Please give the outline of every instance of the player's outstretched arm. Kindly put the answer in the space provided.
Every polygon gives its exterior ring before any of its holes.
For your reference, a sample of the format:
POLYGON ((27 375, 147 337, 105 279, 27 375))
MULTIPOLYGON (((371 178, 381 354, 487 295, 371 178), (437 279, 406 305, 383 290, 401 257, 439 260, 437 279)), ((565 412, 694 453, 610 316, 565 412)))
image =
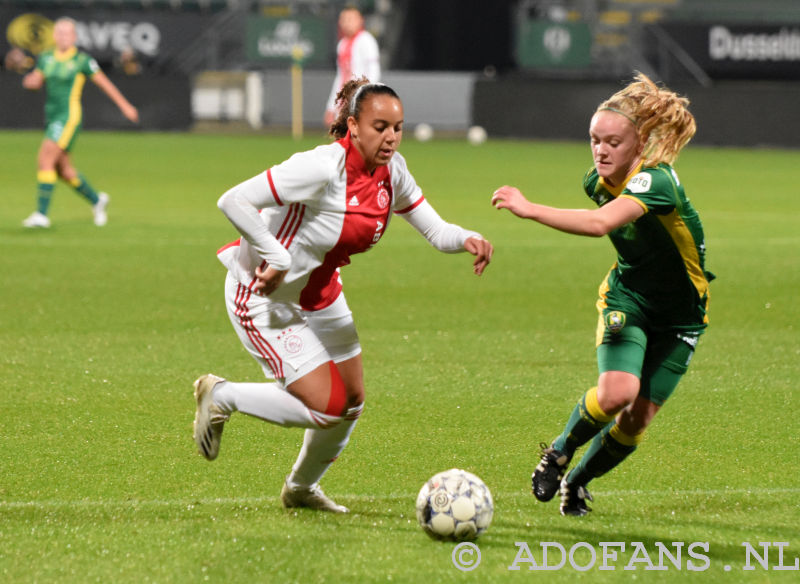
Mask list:
POLYGON ((408 213, 403 213, 402 217, 408 222, 438 250, 447 253, 457 253, 466 251, 474 255, 473 270, 476 275, 481 275, 491 259, 493 251, 492 245, 479 234, 465 229, 457 225, 445 222, 427 201, 423 201, 408 213))
POLYGON ((594 237, 601 237, 622 226, 637 219, 644 214, 645 210, 637 201, 627 197, 619 197, 597 209, 563 209, 533 203, 527 200, 517 188, 504 186, 494 191, 491 202, 496 209, 507 209, 519 217, 531 220, 566 233, 594 237))
POLYGON ((115 103, 125 117, 133 123, 138 123, 139 117, 137 108, 132 105, 102 71, 97 71, 91 78, 94 83, 115 103))

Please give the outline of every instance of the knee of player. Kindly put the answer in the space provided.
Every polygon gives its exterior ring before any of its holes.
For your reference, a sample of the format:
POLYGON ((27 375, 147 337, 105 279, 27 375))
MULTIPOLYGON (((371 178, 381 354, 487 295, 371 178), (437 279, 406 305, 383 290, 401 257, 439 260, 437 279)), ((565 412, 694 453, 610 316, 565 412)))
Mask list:
POLYGON ((636 394, 627 392, 617 388, 611 388, 604 392, 598 390, 597 402, 599 407, 607 416, 611 417, 622 411, 633 403, 636 394))
POLYGON ((333 361, 329 361, 330 381, 329 399, 325 413, 331 415, 339 415, 346 416, 353 411, 362 409, 365 397, 365 393, 363 383, 359 380, 353 381, 342 376, 338 368, 333 361))
POLYGON ((619 371, 609 371, 602 373, 598 382, 597 399, 599 405, 603 411, 609 414, 613 414, 632 404, 638 395, 640 387, 640 381, 638 377, 630 373, 619 371))
POLYGON ((365 399, 365 391, 363 385, 356 388, 352 388, 348 386, 346 389, 346 403, 348 408, 351 408, 359 406, 363 406, 365 399))

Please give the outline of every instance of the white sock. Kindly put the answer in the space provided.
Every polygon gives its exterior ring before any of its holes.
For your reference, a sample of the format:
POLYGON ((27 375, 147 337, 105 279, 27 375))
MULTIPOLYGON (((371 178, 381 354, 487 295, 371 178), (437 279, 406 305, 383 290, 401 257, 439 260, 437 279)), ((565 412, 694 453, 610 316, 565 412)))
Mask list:
POLYGON ((239 383, 224 381, 215 385, 212 396, 214 402, 226 414, 238 411, 284 427, 322 428, 337 424, 342 418, 325 414, 308 408, 301 401, 273 383, 239 383))
POLYGON ((308 487, 316 485, 347 444, 356 423, 363 409, 363 404, 347 409, 342 422, 332 428, 326 429, 309 429, 305 432, 303 445, 287 481, 290 487, 308 487))

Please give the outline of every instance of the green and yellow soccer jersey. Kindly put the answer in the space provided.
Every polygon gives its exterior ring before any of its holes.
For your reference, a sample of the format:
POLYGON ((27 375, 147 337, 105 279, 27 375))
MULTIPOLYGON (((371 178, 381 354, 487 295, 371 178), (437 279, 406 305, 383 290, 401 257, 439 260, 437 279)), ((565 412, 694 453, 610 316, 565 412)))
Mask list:
POLYGON ((62 54, 51 50, 43 52, 38 59, 36 67, 43 74, 46 84, 45 118, 48 124, 57 121, 77 126, 81 123, 82 117, 81 97, 86 79, 100 70, 96 61, 89 55, 79 51, 74 47, 62 54))
POLYGON ((617 264, 612 268, 616 281, 620 282, 643 309, 663 324, 670 323, 677 326, 706 325, 709 281, 714 277, 705 270, 705 245, 703 229, 699 216, 687 197, 675 171, 671 166, 663 163, 653 167, 638 167, 628 178, 624 185, 616 188, 607 185, 593 168, 584 177, 584 188, 588 196, 600 207, 617 197, 627 197, 637 202, 646 211, 642 217, 611 232, 609 236, 618 254, 617 264))

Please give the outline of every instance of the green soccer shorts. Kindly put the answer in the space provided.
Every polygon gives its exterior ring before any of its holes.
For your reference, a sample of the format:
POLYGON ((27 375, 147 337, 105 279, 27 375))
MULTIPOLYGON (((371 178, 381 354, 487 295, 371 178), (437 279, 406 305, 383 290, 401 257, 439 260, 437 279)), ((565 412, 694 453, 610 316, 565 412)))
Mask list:
POLYGON ((614 371, 624 371, 637 376, 641 383, 639 395, 660 406, 668 399, 687 370, 702 330, 686 330, 673 328, 659 329, 652 327, 639 314, 606 308, 601 313, 598 325, 598 335, 597 356, 599 372, 614 371))
POLYGON ((81 124, 73 124, 67 123, 63 120, 54 120, 47 123, 45 130, 45 138, 56 142, 63 151, 68 152, 72 149, 80 132, 81 124))

